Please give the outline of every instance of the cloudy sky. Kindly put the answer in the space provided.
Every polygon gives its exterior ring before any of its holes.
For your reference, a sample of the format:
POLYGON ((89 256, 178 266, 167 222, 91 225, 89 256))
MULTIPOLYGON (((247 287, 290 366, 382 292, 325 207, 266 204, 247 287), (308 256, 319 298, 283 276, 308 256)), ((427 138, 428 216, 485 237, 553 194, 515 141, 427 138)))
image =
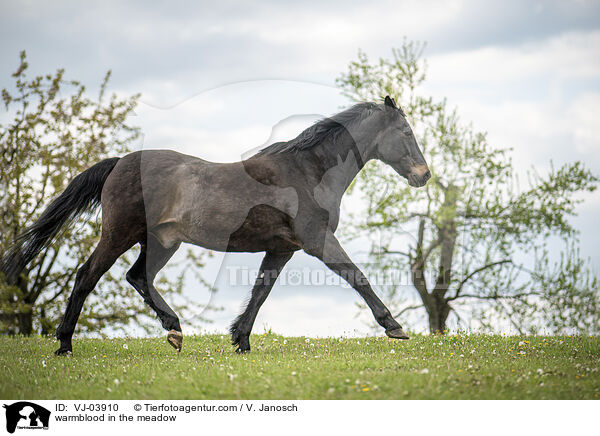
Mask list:
MULTIPOLYGON (((440 98, 444 96, 475 129, 487 131, 492 145, 514 147, 513 159, 520 172, 534 165, 542 173, 553 159, 556 165, 579 159, 600 175, 600 1, 523 1, 381 1, 361 2, 347 1, 316 1, 288 2, 131 2, 0 2, 0 87, 7 86, 18 61, 18 51, 26 49, 32 72, 45 73, 64 66, 68 77, 79 79, 94 93, 106 70, 112 69, 112 90, 123 95, 142 93, 136 121, 144 130, 143 148, 169 148, 217 161, 234 161, 267 142, 289 138, 321 115, 330 115, 348 103, 334 87, 334 81, 361 47, 371 59, 387 55, 406 38, 427 42, 428 78, 424 91, 440 98)), ((284 287, 275 290, 263 308, 255 325, 260 332, 265 325, 282 334, 308 335, 355 334, 367 331, 362 318, 355 318, 357 297, 353 291, 338 286, 284 287)), ((596 230, 600 207, 600 194, 587 195, 574 222, 582 236, 582 252, 600 271, 600 232, 596 230)), ((226 309, 218 314, 212 329, 223 332, 249 291, 244 286, 223 286, 212 301, 226 309)), ((224 264, 258 266, 261 255, 233 255, 224 264)), ((298 254, 287 267, 291 269, 318 268, 317 262, 298 254)), ((213 260, 209 274, 216 278, 223 258, 213 260)), ((202 301, 208 297, 191 285, 187 291, 202 301)), ((347 251, 357 251, 349 242, 347 251)))

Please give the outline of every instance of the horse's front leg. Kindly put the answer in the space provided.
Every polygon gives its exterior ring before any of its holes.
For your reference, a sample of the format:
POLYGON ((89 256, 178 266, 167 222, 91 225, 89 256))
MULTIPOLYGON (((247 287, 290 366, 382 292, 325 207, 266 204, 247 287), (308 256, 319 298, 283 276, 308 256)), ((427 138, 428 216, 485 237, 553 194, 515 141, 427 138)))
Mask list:
POLYGON ((345 280, 359 293, 371 310, 376 320, 381 326, 385 328, 385 332, 389 337, 399 339, 409 339, 408 335, 405 333, 400 325, 392 316, 389 310, 378 297, 374 292, 367 279, 357 266, 353 263, 331 231, 327 231, 323 240, 305 243, 304 249, 307 253, 316 257, 323 261, 330 269, 339 275, 345 280))
POLYGON ((230 328, 230 332, 232 336, 232 344, 238 346, 235 352, 243 353, 250 351, 249 335, 259 310, 269 294, 278 276, 285 265, 293 255, 293 252, 283 253, 273 253, 267 252, 261 264, 259 273, 252 291, 251 297, 249 302, 243 313, 237 317, 230 328))

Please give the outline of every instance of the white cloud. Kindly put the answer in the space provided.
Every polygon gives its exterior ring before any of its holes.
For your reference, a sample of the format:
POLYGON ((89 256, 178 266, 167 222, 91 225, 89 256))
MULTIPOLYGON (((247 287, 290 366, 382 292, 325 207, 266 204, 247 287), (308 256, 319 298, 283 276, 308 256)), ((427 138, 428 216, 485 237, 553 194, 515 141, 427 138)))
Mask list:
POLYGON ((571 120, 575 146, 578 152, 593 157, 598 157, 600 150, 600 124, 599 120, 600 108, 600 93, 595 92, 586 93, 575 99, 569 108, 569 119, 571 120))
POLYGON ((406 35, 423 34, 430 32, 442 26, 453 22, 463 6, 463 2, 453 1, 432 1, 422 4, 410 2, 384 1, 376 4, 361 4, 357 6, 346 3, 320 10, 317 14, 312 10, 301 10, 291 13, 286 5, 276 10, 271 14, 268 26, 263 20, 246 21, 238 29, 243 32, 258 36, 263 41, 271 44, 282 45, 296 44, 304 46, 309 45, 318 50, 340 46, 347 48, 365 47, 388 38, 399 31, 406 35))
POLYGON ((599 78, 600 74, 600 31, 567 33, 544 40, 508 47, 491 46, 473 50, 448 53, 430 57, 428 62, 430 66, 429 80, 451 86, 451 84, 470 85, 501 86, 503 90, 513 81, 543 78, 551 76, 561 79, 599 78))

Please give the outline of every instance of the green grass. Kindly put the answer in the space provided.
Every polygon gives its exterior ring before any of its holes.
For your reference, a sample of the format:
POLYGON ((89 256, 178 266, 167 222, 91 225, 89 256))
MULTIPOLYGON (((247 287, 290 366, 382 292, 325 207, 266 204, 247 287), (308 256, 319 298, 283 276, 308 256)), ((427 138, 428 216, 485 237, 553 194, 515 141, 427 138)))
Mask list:
POLYGON ((52 353, 58 344, 50 338, 0 337, 0 398, 9 399, 598 399, 600 395, 600 337, 489 336, 485 335, 416 336, 403 343, 383 337, 358 338, 286 338, 274 334, 252 335, 253 352, 242 356, 234 354, 227 336, 215 335, 185 337, 183 350, 179 355, 161 338, 74 339, 74 356, 56 358, 52 353))

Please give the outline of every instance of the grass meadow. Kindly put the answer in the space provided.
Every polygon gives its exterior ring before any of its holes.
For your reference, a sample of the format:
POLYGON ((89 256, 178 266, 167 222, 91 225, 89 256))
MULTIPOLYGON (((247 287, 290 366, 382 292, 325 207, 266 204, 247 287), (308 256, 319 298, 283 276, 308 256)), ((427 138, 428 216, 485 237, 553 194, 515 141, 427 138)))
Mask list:
POLYGON ((382 337, 354 338, 330 338, 284 337, 270 333, 251 336, 252 352, 246 355, 235 355, 226 335, 186 336, 182 353, 178 353, 162 338, 124 338, 104 339, 74 338, 74 355, 67 357, 53 356, 57 341, 44 337, 0 337, 0 397, 6 399, 600 399, 600 338, 584 336, 517 336, 460 334, 444 336, 413 336, 411 340, 403 342, 382 337))

